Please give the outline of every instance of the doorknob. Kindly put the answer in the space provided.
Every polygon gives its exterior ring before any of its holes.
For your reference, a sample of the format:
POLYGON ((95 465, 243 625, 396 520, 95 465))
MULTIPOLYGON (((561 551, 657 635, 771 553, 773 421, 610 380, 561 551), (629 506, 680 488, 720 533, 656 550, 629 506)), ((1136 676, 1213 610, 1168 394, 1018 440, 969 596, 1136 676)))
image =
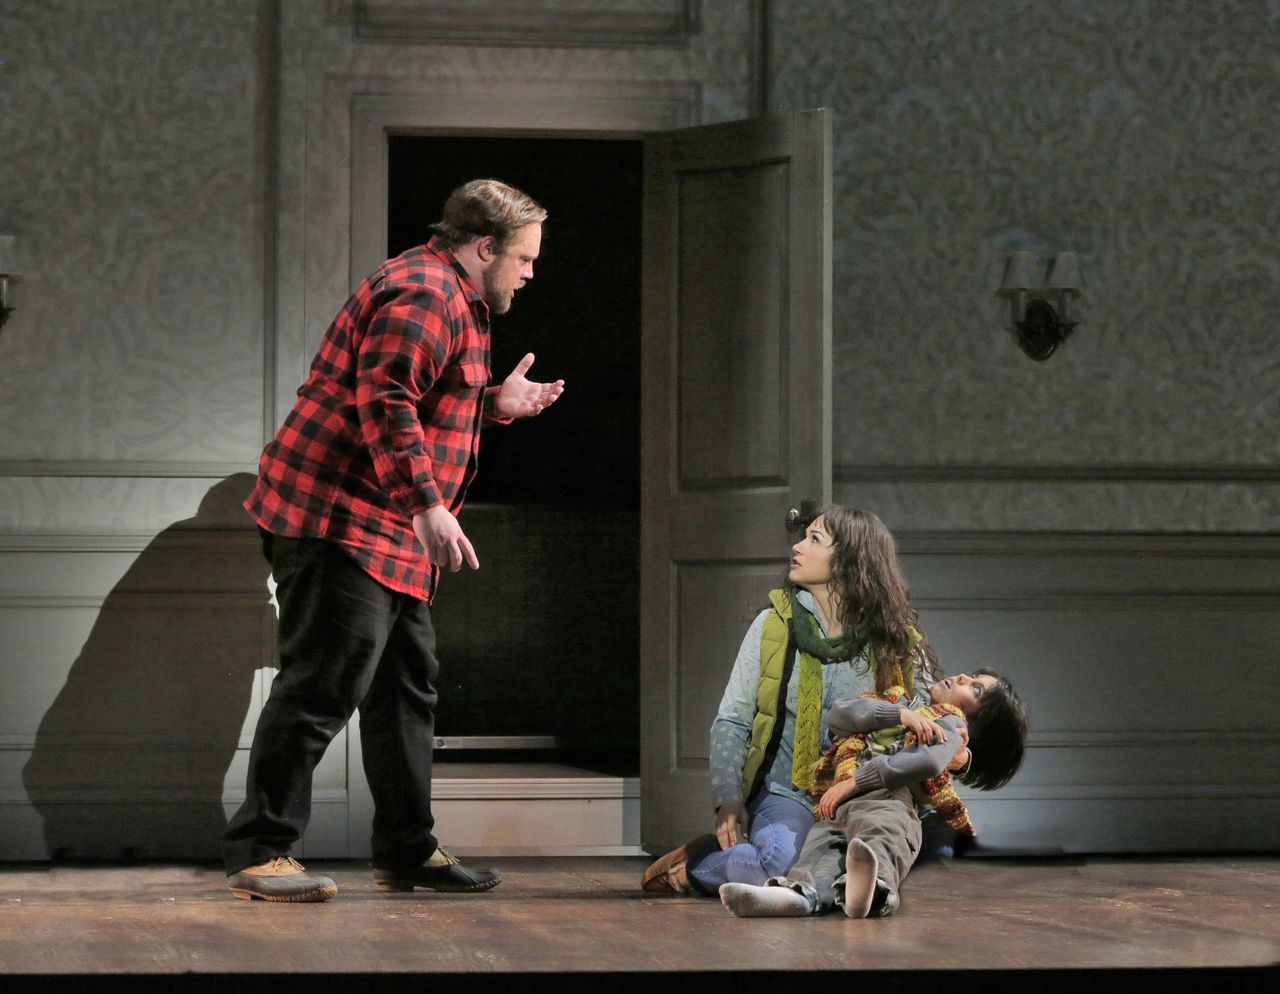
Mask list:
POLYGON ((789 508, 786 515, 785 524, 786 530, 793 533, 802 531, 817 517, 817 501, 810 498, 801 500, 799 508, 793 507, 789 508))

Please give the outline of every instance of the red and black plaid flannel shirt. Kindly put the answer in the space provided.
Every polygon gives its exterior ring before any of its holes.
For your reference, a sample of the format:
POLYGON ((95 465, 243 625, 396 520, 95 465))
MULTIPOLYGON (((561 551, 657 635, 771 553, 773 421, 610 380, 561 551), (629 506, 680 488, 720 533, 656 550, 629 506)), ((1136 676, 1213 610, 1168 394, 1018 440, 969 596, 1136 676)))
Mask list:
POLYGON ((482 421, 499 421, 492 406, 498 389, 489 386, 489 307, 464 278, 465 270, 435 238, 384 263, 356 289, 327 330, 295 405, 260 459, 258 481, 245 506, 264 529, 285 536, 319 536, 339 543, 378 583, 429 602, 439 575, 413 534, 411 516, 441 502, 456 515, 475 472, 482 421))

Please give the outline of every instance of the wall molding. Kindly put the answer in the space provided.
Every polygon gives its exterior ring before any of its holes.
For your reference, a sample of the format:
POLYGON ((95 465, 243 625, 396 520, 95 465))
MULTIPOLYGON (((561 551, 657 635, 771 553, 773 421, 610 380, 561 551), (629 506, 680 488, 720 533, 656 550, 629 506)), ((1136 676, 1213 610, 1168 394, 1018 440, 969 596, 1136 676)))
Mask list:
POLYGON ((1098 532, 955 531, 902 530, 894 533, 899 553, 914 555, 998 555, 1030 556, 1169 557, 1203 559, 1228 558, 1280 558, 1280 535, 1231 533, 1098 532))
MULTIPOLYGON (((205 805, 214 804, 240 806, 246 795, 243 789, 231 790, 189 789, 165 787, 98 790, 87 788, 40 790, 38 805, 91 805, 109 807, 120 805, 205 805)), ((348 791, 340 788, 317 789, 312 791, 312 802, 320 804, 347 804, 348 791)), ((32 805, 32 800, 27 791, 0 791, 0 805, 32 805)))
MULTIPOLYGON (((899 555, 1000 555, 1023 556, 1168 557, 1202 559, 1231 558, 1280 558, 1280 535, 1233 533, 1097 532, 1071 531, 1062 532, 994 531, 967 530, 959 531, 904 530, 893 533, 899 555)), ((768 566, 778 564, 776 556, 754 560, 696 557, 673 560, 679 566, 721 565, 731 562, 768 566)))
POLYGON ((242 462, 165 461, 29 460, 0 460, 0 477, 42 478, 61 477, 99 478, 106 477, 125 479, 150 478, 200 479, 223 478, 242 473, 257 473, 256 456, 254 460, 242 462))
POLYGON ((1208 784, 1178 783, 1175 788, 1163 783, 1101 784, 1061 785, 1055 784, 1019 785, 1016 781, 990 797, 974 796, 979 792, 962 790, 966 806, 975 807, 985 804, 998 805, 1007 802, 1040 802, 1057 800, 1079 802, 1125 802, 1146 803, 1157 801, 1164 805, 1206 800, 1230 799, 1269 802, 1280 801, 1280 789, 1250 783, 1208 784))
MULTIPOLYGON (((16 533, 0 533, 0 555, 8 553, 141 553, 154 545, 159 537, 155 532, 130 532, 83 534, 24 532, 16 533)), ((227 529, 196 529, 167 531, 161 541, 166 552, 191 550, 203 553, 213 550, 226 554, 242 554, 248 548, 258 548, 260 542, 256 531, 249 525, 243 528, 227 529)))
POLYGON ((599 777, 584 778, 432 778, 432 799, 467 799, 490 800, 515 799, 638 799, 640 795, 640 781, 638 777, 599 777))
POLYGON ((115 592, 109 595, 54 594, 32 595, 0 594, 0 609, 100 609, 110 599, 112 610, 162 610, 185 609, 197 610, 220 609, 251 609, 256 611, 270 606, 265 591, 245 592, 211 591, 207 592, 184 590, 174 591, 141 591, 115 592))
POLYGON ((1223 742, 1234 742, 1240 747, 1257 748, 1271 748, 1280 746, 1280 730, 1267 730, 1251 732, 1245 738, 1238 727, 1219 729, 1167 730, 1150 730, 1136 731, 1132 729, 1081 731, 1066 729, 1033 730, 1028 737, 1028 744, 1036 748, 1098 748, 1110 750, 1116 748, 1186 748, 1218 751, 1224 748, 1223 742))
MULTIPOLYGON (((524 86, 518 98, 480 84, 439 83, 433 96, 395 91, 404 85, 398 81, 365 79, 350 100, 351 147, 364 150, 350 159, 349 283, 351 287, 385 259, 387 239, 388 166, 387 136, 394 134, 473 134, 592 138, 635 138, 647 131, 662 130, 697 123, 699 87, 683 83, 543 83, 524 86)), ((353 85, 354 80, 334 79, 338 85, 353 85)))
POLYGON ((769 116, 770 58, 771 35, 769 29, 769 0, 752 0, 750 5, 751 27, 751 43, 749 55, 749 88, 752 116, 763 117, 769 116))
POLYGON ((356 40, 445 45, 473 45, 526 47, 551 46, 567 48, 688 47, 691 36, 701 30, 701 5, 699 0, 666 0, 660 6, 650 3, 647 10, 627 10, 625 4, 592 2, 588 0, 558 0, 534 6, 488 5, 483 3, 455 4, 387 2, 383 0, 353 0, 352 31, 356 40))
MULTIPOLYGON (((101 750, 160 749, 176 751, 226 750, 227 742, 208 739, 182 739, 169 734, 140 732, 116 733, 93 732, 84 734, 44 734, 39 736, 40 746, 101 750)), ((36 733, 0 733, 0 751, 30 751, 38 745, 36 733)), ((237 741, 237 749, 250 749, 252 742, 252 734, 244 734, 237 741)))
MULTIPOLYGON (((1280 796, 1280 791, 1248 783, 1220 784, 1180 784, 1174 793, 1167 784, 1147 783, 1104 784, 1019 784, 1014 782, 989 799, 961 787, 967 804, 1060 800, 1081 801, 1160 801, 1172 803, 1211 799, 1273 800, 1280 796)), ((497 802, 515 800, 639 800, 640 778, 549 781, 532 778, 511 778, 502 780, 485 779, 432 781, 432 800, 476 800, 497 802)), ((108 791, 88 788, 42 791, 39 804, 84 805, 176 805, 217 803, 238 806, 244 801, 244 789, 218 791, 175 788, 140 788, 108 791)), ((324 804, 346 804, 350 793, 343 788, 315 789, 312 802, 324 804)), ((0 805, 28 805, 32 802, 26 791, 0 791, 0 805)))
POLYGON ((1154 614, 1190 612, 1194 611, 1259 613, 1280 611, 1280 593, 1271 595, 1207 594, 1145 594, 1107 593, 1103 594, 1037 594, 1022 596, 983 596, 940 598, 923 597, 913 598, 912 603, 918 608, 929 612, 960 611, 968 612, 981 611, 1053 612, 1058 613, 1142 612, 1154 614))
POLYGON ((266 0, 259 3, 259 35, 258 56, 260 69, 258 83, 259 114, 257 123, 263 158, 262 193, 263 197, 262 222, 263 253, 262 264, 263 321, 262 420, 262 441, 264 446, 273 438, 278 427, 276 415, 278 370, 277 357, 279 280, 278 261, 281 204, 280 187, 282 130, 281 123, 282 72, 283 58, 280 0, 266 0))
POLYGON ((1052 466, 963 464, 951 465, 863 466, 837 463, 833 468, 833 480, 838 483, 950 483, 973 482, 1058 483, 1101 483, 1124 482, 1147 483, 1280 483, 1280 465, 1220 464, 1172 464, 1062 465, 1052 466))

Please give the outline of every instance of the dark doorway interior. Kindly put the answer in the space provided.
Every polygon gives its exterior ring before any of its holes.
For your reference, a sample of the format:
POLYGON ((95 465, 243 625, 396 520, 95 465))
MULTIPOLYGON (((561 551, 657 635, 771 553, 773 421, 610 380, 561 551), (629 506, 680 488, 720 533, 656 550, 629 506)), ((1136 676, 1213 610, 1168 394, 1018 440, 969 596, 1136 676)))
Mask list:
POLYGON ((474 177, 496 177, 529 193, 550 211, 534 279, 518 296, 511 312, 494 320, 492 356, 493 381, 500 381, 527 351, 537 355, 530 377, 567 381, 562 400, 538 418, 485 431, 479 470, 460 519, 481 560, 481 571, 446 575, 433 609, 442 664, 437 731, 452 759, 557 760, 633 772, 638 769, 639 705, 638 612, 639 392, 641 142, 636 140, 405 135, 389 137, 388 251, 391 256, 426 240, 451 189, 474 177), (492 737, 541 737, 542 749, 498 752, 474 745, 492 737))

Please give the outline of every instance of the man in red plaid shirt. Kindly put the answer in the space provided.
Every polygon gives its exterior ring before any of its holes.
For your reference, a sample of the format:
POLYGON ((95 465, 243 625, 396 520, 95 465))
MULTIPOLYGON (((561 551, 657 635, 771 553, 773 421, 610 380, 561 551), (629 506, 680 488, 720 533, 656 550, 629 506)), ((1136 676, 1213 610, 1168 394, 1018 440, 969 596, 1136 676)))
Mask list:
POLYGON ((295 902, 325 901, 337 892, 331 878, 309 876, 289 853, 308 823, 312 772, 333 737, 359 707, 364 766, 375 804, 372 844, 375 881, 386 890, 484 891, 500 882, 497 870, 468 868, 437 845, 430 805, 436 661, 429 607, 442 566, 479 568, 478 556, 455 518, 475 471, 482 425, 536 415, 560 396, 564 382, 536 383, 525 378, 535 356, 527 354, 500 386, 489 386, 490 314, 507 312, 515 293, 532 277, 546 211, 526 195, 495 180, 475 180, 452 192, 430 241, 384 263, 359 286, 331 323, 285 423, 262 455, 256 487, 245 503, 258 524, 277 587, 280 668, 258 721, 250 758, 246 801, 226 829, 222 850, 230 887, 236 897, 295 902))

